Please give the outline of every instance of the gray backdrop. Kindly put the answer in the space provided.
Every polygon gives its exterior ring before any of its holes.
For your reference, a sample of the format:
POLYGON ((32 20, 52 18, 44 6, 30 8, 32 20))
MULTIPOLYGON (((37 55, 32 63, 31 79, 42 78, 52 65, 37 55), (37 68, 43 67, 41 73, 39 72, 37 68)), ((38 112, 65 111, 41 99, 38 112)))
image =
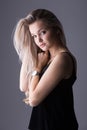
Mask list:
POLYGON ((19 77, 20 63, 18 59, 18 57, 14 49, 12 39, 12 33, 13 29, 16 24, 17 21, 22 17, 26 16, 31 9, 41 8, 45 8, 50 10, 54 12, 61 21, 64 27, 65 32, 67 40, 67 44, 69 48, 76 57, 77 58, 78 68, 78 73, 77 71, 78 78, 73 87, 75 104, 75 110, 76 114, 79 124, 79 130, 87 130, 87 88, 86 84, 87 80, 87 56, 86 52, 87 46, 87 1, 85 0, 0 0, 0 130, 27 130, 28 123, 30 118, 31 108, 23 103, 22 100, 24 96, 19 90, 19 77))

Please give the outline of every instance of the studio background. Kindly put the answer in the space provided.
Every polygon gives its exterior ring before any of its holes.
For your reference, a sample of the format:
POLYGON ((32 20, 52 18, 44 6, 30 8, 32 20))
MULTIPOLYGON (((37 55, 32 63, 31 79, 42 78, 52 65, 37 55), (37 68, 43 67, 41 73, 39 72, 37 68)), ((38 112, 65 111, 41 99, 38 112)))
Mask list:
POLYGON ((87 1, 85 0, 0 0, 0 130, 27 130, 31 112, 31 108, 23 103, 22 100, 24 97, 23 93, 20 92, 19 87, 19 80, 20 62, 16 53, 13 46, 12 35, 13 30, 16 24, 19 19, 26 16, 31 10, 39 8, 43 8, 48 9, 55 13, 62 23, 64 28, 67 41, 67 44, 69 48, 75 56, 77 60, 77 66, 78 64, 77 73, 77 80, 74 85, 73 87, 74 97, 75 110, 77 118, 79 125, 79 130, 87 130, 87 51, 87 1))

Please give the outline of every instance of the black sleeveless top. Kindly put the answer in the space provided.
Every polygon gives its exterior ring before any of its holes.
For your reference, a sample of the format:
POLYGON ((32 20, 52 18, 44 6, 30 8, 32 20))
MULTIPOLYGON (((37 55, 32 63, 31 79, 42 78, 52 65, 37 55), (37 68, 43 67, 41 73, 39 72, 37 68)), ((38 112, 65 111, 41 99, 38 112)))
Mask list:
MULTIPOLYGON (((78 125, 75 114, 74 110, 73 93, 72 86, 76 79, 76 76, 75 65, 73 65, 74 67, 73 72, 70 78, 66 79, 64 79, 61 81, 60 82, 50 94, 37 106, 33 107, 33 108, 30 121, 28 129, 29 128, 31 130, 78 130, 78 125)), ((43 74, 49 65, 48 65, 43 69, 42 74, 43 74)), ((73 60, 72 56, 71 57, 73 60)), ((74 60, 73 61, 74 63, 74 60)))

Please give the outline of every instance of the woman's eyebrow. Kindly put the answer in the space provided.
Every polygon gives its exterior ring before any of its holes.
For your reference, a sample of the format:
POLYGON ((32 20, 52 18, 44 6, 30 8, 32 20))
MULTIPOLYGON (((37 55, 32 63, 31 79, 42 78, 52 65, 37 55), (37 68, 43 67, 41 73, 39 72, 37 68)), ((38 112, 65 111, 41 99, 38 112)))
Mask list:
POLYGON ((40 31, 48 28, 44 27, 41 27, 35 34, 33 33, 31 33, 32 36, 38 34, 39 34, 40 31))

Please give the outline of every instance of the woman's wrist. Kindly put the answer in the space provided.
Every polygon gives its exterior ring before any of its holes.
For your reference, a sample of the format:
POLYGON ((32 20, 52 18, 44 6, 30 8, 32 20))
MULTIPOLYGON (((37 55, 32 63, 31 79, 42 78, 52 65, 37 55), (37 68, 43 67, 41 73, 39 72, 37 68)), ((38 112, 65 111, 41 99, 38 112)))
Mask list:
POLYGON ((40 76, 40 72, 39 72, 35 70, 32 72, 32 76, 40 76))
POLYGON ((39 68, 34 68, 31 75, 34 76, 38 75, 38 77, 41 73, 41 69, 39 68))
POLYGON ((42 70, 40 67, 36 67, 32 70, 34 71, 38 71, 37 72, 41 73, 41 69, 42 70))

